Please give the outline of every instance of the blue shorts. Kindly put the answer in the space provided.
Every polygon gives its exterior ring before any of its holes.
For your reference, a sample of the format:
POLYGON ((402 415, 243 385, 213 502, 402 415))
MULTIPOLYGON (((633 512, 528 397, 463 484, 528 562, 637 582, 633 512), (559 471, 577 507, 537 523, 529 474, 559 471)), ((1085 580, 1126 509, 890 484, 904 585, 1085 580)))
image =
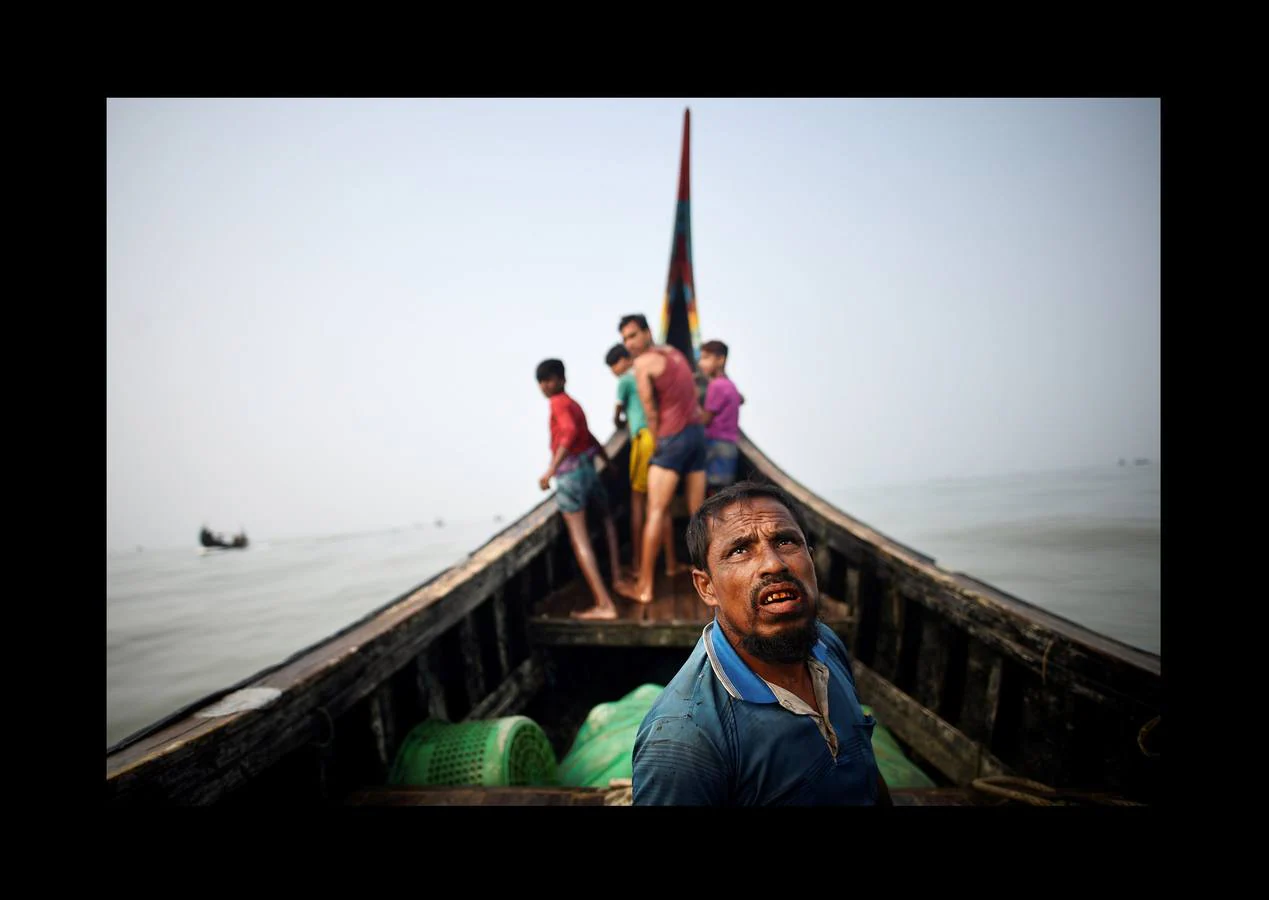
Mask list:
POLYGON ((599 509, 607 509, 607 495, 596 471, 591 457, 584 454, 574 469, 556 475, 556 495, 558 506, 562 512, 570 513, 583 510, 592 503, 599 509))
POLYGON ((706 450, 703 425, 698 424, 690 425, 673 435, 657 438, 656 450, 650 461, 650 466, 657 466, 675 471, 680 475, 706 470, 706 450))
POLYGON ((707 439, 706 460, 707 485, 711 487, 725 487, 735 482, 738 465, 738 448, 736 442, 717 439, 707 439))

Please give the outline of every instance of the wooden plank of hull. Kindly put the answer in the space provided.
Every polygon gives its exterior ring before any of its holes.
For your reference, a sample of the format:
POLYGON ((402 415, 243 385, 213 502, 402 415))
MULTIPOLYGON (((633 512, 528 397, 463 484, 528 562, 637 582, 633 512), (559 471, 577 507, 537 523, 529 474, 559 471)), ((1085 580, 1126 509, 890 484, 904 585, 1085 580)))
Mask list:
POLYGON ((970 789, 962 788, 888 788, 893 803, 895 807, 954 806, 970 806, 991 805, 991 801, 984 799, 983 795, 970 789))
POLYGON ((853 667, 860 699, 873 708, 876 716, 892 733, 957 785, 968 785, 976 778, 986 775, 1011 774, 1004 764, 980 745, 863 664, 855 660, 853 667))
POLYGON ((449 719, 444 687, 440 679, 435 645, 429 645, 416 658, 418 686, 422 696, 423 706, 429 717, 447 721, 449 719))
POLYGON ((885 597, 884 586, 878 578, 875 560, 869 560, 853 569, 856 575, 857 599, 853 606, 856 611, 856 628, 850 647, 852 657, 869 664, 875 664, 875 653, 877 648, 880 625, 881 606, 885 597))
POLYGON ((466 718, 470 720, 480 720, 498 718, 518 713, 542 686, 544 682, 544 669, 539 658, 530 656, 491 693, 469 712, 466 718))
POLYGON ((533 592, 530 573, 526 568, 504 586, 504 594, 506 601, 506 620, 509 662, 513 668, 529 656, 532 652, 528 637, 528 623, 533 605, 537 598, 533 592))
POLYGON ((530 637, 535 644, 559 646, 692 647, 700 637, 704 623, 622 621, 599 623, 568 620, 535 620, 530 625, 530 637))
POLYGON ((951 674, 951 658, 954 641, 953 630, 945 621, 930 615, 922 623, 922 631, 920 643, 922 651, 918 659, 914 689, 910 693, 922 706, 943 714, 945 692, 955 683, 951 674))
POLYGON ((509 621, 506 592, 506 586, 501 586, 495 591, 491 601, 494 616, 495 628, 495 636, 499 661, 499 670, 504 678, 512 672, 510 653, 509 621))
POLYGON ((826 594, 821 594, 818 613, 820 620, 831 627, 840 634, 849 630, 855 621, 851 607, 847 603, 826 594))
POLYGON ((958 719, 959 727, 973 740, 985 746, 993 746, 994 730, 998 709, 1003 673, 1003 661, 998 653, 979 642, 969 645, 966 662, 963 701, 958 719))
MULTIPOLYGON (((619 619, 604 621, 584 621, 570 618, 567 611, 584 607, 589 601, 589 591, 583 582, 577 581, 552 594, 539 605, 540 613, 529 622, 530 639, 534 644, 564 646, 617 646, 690 647, 695 644, 707 622, 713 620, 713 611, 701 601, 686 574, 672 580, 662 574, 658 583, 659 598, 653 604, 646 606, 618 600, 619 619)), ((841 634, 848 634, 853 621, 850 608, 843 602, 823 594, 820 601, 820 619, 841 634)))
MULTIPOLYGON (((331 723, 413 659, 430 643, 462 620, 557 539, 562 529, 555 502, 549 498, 469 557, 383 609, 253 681, 250 686, 277 688, 282 693, 269 706, 215 718, 184 717, 107 756, 106 789, 108 801, 207 803, 251 779, 286 754, 308 744, 329 740, 331 723)), ((609 440, 609 454, 619 450, 627 438, 623 431, 609 440)))
POLYGON ((391 679, 383 681, 369 696, 369 710, 370 724, 375 743, 377 758, 382 773, 381 777, 385 778, 392 765, 397 748, 397 739, 391 679))
POLYGON ((1073 698, 1070 693, 1050 690, 1036 681, 1023 687, 1022 716, 1020 731, 1020 768, 1032 779, 1053 787, 1086 787, 1076 783, 1072 767, 1067 761, 1072 759, 1073 698))
POLYGON ((886 580, 881 582, 883 586, 881 599, 876 608, 878 625, 876 642, 872 659, 868 664, 884 678, 892 682, 897 681, 903 622, 903 602, 893 581, 886 580))
POLYGON ((481 658, 481 650, 474 620, 474 614, 469 614, 458 624, 463 660, 463 671, 469 704, 472 708, 477 705, 486 694, 484 670, 481 658))
POLYGON ((1118 706, 1126 703, 1141 708, 1142 713, 1156 714, 1161 700, 1161 681, 1156 666, 1144 668, 1105 655, 1081 641, 1064 634, 1048 631, 1044 625, 1016 615, 997 615, 986 602, 964 603, 964 598, 945 589, 923 590, 922 578, 905 573, 896 573, 895 580, 911 591, 915 600, 980 642, 1007 656, 1056 689, 1069 689, 1097 702, 1118 706))

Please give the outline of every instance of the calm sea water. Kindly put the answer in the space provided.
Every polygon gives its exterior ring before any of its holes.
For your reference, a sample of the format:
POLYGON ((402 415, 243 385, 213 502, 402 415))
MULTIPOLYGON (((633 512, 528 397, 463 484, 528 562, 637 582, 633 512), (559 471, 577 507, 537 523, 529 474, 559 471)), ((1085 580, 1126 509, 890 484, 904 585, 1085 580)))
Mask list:
POLYGON ((404 528, 379 532, 275 541, 254 538, 248 549, 201 553, 199 547, 107 554, 107 746, 188 703, 249 676, 332 634, 466 557, 507 524, 490 521, 404 528))
MULTIPOLYGON (((240 680, 335 632, 460 560, 504 526, 493 521, 406 528, 383 532, 254 543, 249 549, 201 555, 196 547, 107 554, 107 746, 183 705, 240 680)), ((1160 467, 1113 467, 937 481, 920 484, 823 491, 824 497, 874 528, 937 559, 943 568, 965 572, 1048 610, 1129 644, 1158 653, 1160 629, 1160 467)))
POLYGON ((909 485, 823 492, 825 499, 888 536, 934 558, 943 569, 962 572, 1095 631, 1153 653, 1160 653, 1160 492, 1161 466, 1128 464, 1041 473, 1024 473, 980 478, 950 479, 909 485))

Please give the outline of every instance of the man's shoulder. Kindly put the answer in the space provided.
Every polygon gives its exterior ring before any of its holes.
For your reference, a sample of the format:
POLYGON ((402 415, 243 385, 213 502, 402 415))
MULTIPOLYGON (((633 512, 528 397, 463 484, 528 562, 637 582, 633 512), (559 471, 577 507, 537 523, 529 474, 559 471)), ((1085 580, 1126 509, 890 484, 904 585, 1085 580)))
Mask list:
POLYGON ((835 631, 820 620, 817 625, 820 639, 825 646, 829 656, 834 658, 845 670, 853 684, 853 668, 848 650, 841 638, 835 631))
POLYGON ((641 723, 635 738, 631 761, 632 771, 633 804, 637 806, 717 806, 729 803, 733 752, 720 718, 715 687, 718 681, 712 674, 702 643, 698 641, 697 648, 659 696, 641 723))
POLYGON ((850 655, 840 635, 822 622, 816 622, 815 624, 820 633, 820 638, 831 654, 845 663, 850 664, 850 655))
POLYGON ((707 385, 707 397, 717 400, 724 401, 731 400, 739 395, 732 383, 724 376, 720 375, 710 379, 707 385))
POLYGON ((726 701, 719 698, 715 689, 717 683, 702 645, 698 642, 697 649, 665 688, 644 717, 636 734, 634 753, 635 769, 645 772, 648 766, 677 768, 703 765, 713 767, 727 754, 727 731, 723 726, 719 704, 726 701))
POLYGON ((714 678, 704 646, 702 637, 681 668, 670 681, 649 710, 645 718, 645 724, 657 718, 695 718, 713 713, 716 705, 713 689, 714 678))
POLYGON ((650 347, 634 359, 634 368, 636 372, 645 371, 650 371, 664 366, 664 356, 659 347, 650 347))

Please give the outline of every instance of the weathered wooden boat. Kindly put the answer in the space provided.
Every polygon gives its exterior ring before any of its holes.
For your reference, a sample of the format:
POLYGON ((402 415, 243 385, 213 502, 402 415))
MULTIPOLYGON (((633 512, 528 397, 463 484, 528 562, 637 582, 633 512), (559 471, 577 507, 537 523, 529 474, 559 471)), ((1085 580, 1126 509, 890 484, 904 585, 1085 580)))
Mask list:
MULTIPOLYGON (((183 708, 106 751, 106 801, 121 805, 507 805, 605 805, 610 792, 587 788, 501 787, 387 788, 386 781, 398 747, 410 727, 428 718, 457 722, 525 714, 540 724, 562 757, 588 710, 645 683, 666 684, 697 640, 708 617, 687 576, 661 577, 654 605, 621 604, 621 618, 606 622, 572 620, 567 612, 590 604, 554 500, 550 496, 465 559, 323 641, 244 681, 183 708)), ((946 572, 932 559, 837 509, 788 475, 742 433, 740 471, 778 483, 803 505, 824 600, 820 615, 851 647, 860 695, 939 787, 893 791, 896 805, 1091 802, 1154 804, 1161 790, 1160 657, 1107 638, 960 573, 946 572)), ((692 297, 688 203, 688 122, 685 118, 678 215, 663 329, 686 352, 699 340, 692 297)), ((628 481, 619 475, 604 478, 623 545, 628 550, 628 481)), ((617 473, 628 471, 628 435, 622 430, 606 442, 617 473)), ((680 558, 687 559, 681 499, 674 511, 680 558)))

